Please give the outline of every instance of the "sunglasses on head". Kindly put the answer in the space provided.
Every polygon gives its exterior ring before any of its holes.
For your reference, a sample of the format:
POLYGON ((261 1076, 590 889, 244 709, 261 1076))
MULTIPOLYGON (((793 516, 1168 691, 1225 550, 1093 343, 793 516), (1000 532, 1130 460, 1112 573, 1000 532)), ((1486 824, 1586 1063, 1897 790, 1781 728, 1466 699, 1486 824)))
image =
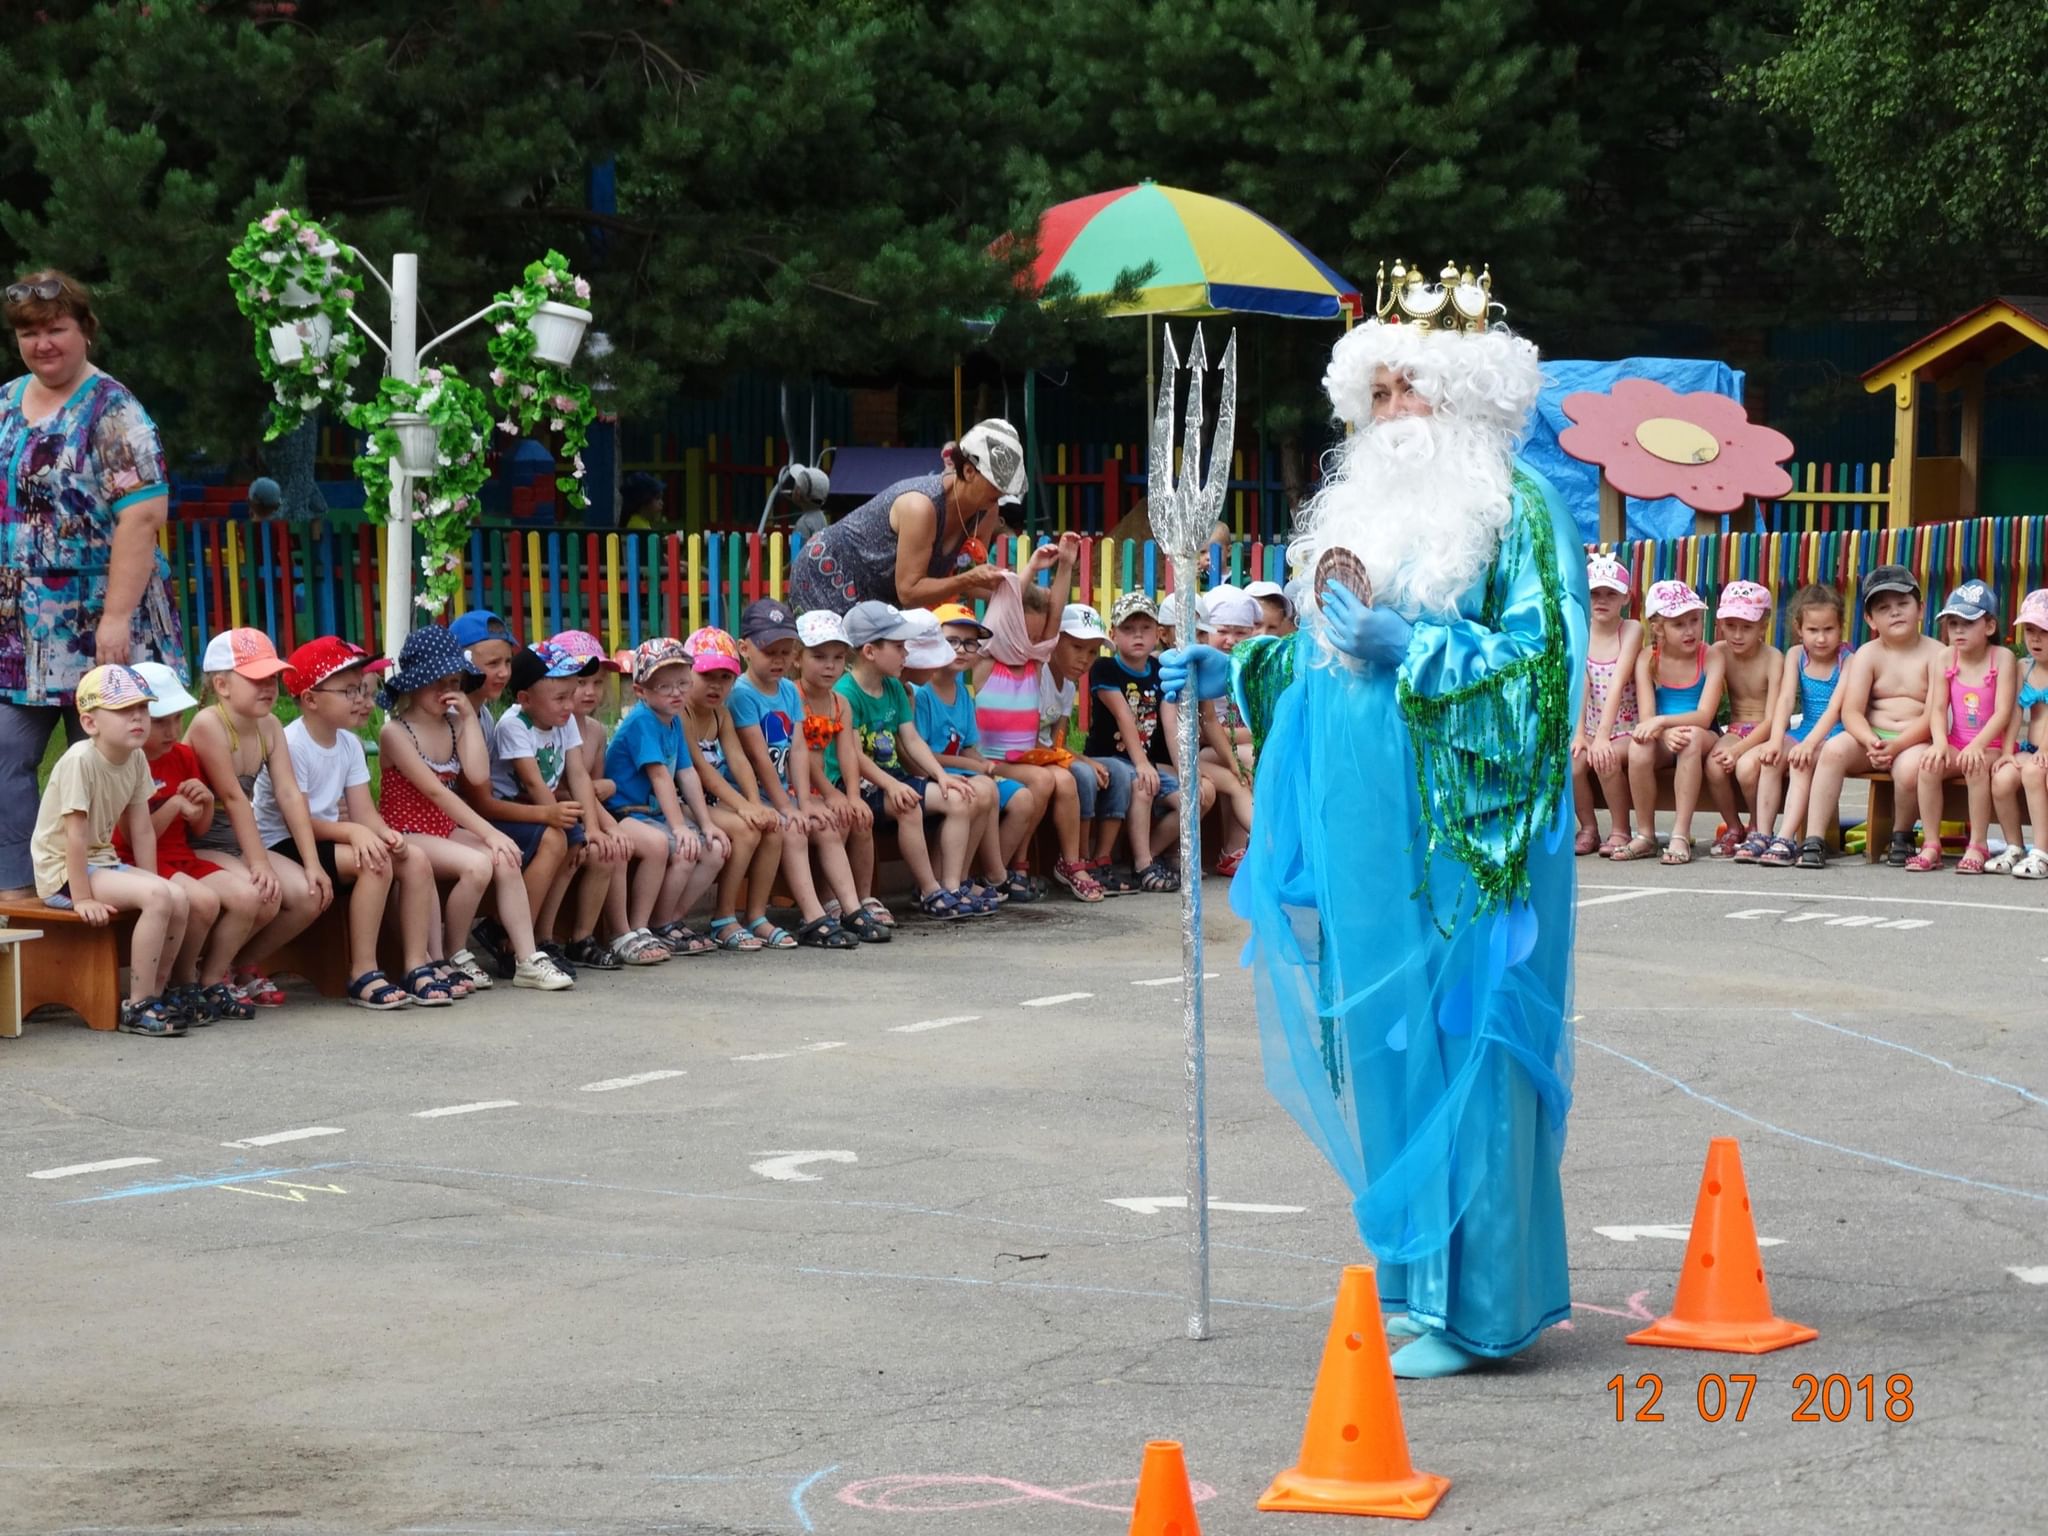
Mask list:
POLYGON ((33 297, 48 301, 57 299, 64 290, 60 280, 51 278, 28 282, 18 282, 7 285, 5 292, 6 300, 10 303, 22 303, 33 297))

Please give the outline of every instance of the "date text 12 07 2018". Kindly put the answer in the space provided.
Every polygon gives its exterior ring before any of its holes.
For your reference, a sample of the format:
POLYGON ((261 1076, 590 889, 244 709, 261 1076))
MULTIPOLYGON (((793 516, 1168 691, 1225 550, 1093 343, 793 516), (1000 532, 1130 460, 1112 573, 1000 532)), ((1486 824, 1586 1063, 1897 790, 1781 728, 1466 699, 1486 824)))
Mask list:
MULTIPOLYGON (((1894 1373, 1881 1380, 1869 1372, 1853 1380, 1849 1375, 1800 1373, 1791 1384, 1800 1399, 1789 1414, 1791 1423, 1877 1422, 1880 1417, 1892 1423, 1906 1423, 1914 1417, 1913 1380, 1907 1373, 1894 1373)), ((1696 1384, 1692 1402, 1699 1420, 1744 1422, 1751 1410, 1759 1378, 1749 1373, 1705 1373, 1696 1384)), ((1624 1375, 1618 1373, 1605 1384, 1613 1395, 1615 1422, 1663 1423, 1666 1380, 1656 1373, 1642 1373, 1631 1386, 1624 1375)))

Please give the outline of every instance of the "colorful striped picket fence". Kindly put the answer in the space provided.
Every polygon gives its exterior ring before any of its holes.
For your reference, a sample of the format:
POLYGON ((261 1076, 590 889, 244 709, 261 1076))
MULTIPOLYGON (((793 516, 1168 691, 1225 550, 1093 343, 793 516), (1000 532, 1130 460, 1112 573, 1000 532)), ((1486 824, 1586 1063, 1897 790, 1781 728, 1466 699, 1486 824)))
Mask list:
MULTIPOLYGON (((796 545, 783 535, 606 533, 494 527, 474 529, 462 573, 463 606, 497 611, 527 636, 585 628, 614 650, 659 634, 682 635, 708 622, 736 631, 744 605, 762 596, 784 596, 796 545)), ((381 640, 382 528, 204 520, 171 522, 161 535, 191 655, 218 629, 246 625, 264 629, 284 650, 318 634, 336 634, 376 650, 381 640)), ((1825 580, 1844 590, 1855 640, 1865 636, 1855 598, 1863 576, 1877 564, 1900 563, 1915 571, 1932 600, 1970 576, 1989 582, 2009 617, 2027 590, 2048 584, 2048 517, 1974 520, 1915 528, 1756 533, 1628 542, 1615 550, 1636 575, 1638 592, 1655 579, 1684 578, 1709 598, 1731 579, 1757 580, 1773 590, 1781 605, 1804 583, 1825 580)), ((1119 595, 1134 588, 1156 597, 1172 590, 1168 561, 1155 543, 1085 537, 1075 597, 1107 615, 1119 595)), ((1239 542, 1227 554, 1211 549, 1209 581, 1286 580, 1285 545, 1239 542)), ((1026 555, 1023 538, 999 540, 991 560, 1015 569, 1026 555)))

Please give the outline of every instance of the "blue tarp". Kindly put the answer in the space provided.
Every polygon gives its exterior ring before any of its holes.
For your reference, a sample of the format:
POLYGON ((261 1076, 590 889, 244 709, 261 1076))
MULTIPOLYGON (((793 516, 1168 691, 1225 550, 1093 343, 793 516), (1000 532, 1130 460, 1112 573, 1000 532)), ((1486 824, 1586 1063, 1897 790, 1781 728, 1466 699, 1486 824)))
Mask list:
MULTIPOLYGON (((1708 391, 1743 399, 1745 375, 1718 361, 1694 359, 1632 358, 1608 362, 1545 359, 1546 382, 1521 457, 1546 476, 1557 489, 1589 543, 1598 537, 1598 467, 1569 457, 1558 445, 1558 435, 1572 424, 1561 408, 1564 398, 1579 391, 1607 392, 1622 378, 1640 378, 1660 382, 1679 394, 1708 391)), ((1681 502, 1669 498, 1655 501, 1627 499, 1627 531, 1630 538, 1674 538, 1692 534, 1695 513, 1681 502)))

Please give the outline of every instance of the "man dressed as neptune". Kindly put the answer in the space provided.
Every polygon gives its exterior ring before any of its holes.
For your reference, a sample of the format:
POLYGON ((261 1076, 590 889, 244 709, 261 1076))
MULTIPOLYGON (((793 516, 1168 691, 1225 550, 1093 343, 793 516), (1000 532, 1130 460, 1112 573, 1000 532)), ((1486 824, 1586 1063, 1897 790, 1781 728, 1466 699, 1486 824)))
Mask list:
POLYGON ((1230 656, 1202 646, 1166 658, 1166 690, 1235 695, 1257 741, 1257 811, 1249 857, 1232 886, 1233 907, 1247 919, 1268 1084, 1353 1190, 1356 1220, 1376 1262, 1398 1376, 1437 1377, 1520 1352, 1570 1311, 1560 1169, 1573 1066, 1569 1015, 1574 893, 1569 743, 1582 683, 1588 607, 1579 534, 1547 484, 1513 457, 1542 381, 1536 348, 1490 321, 1490 280, 1447 268, 1435 285, 1397 263, 1370 320, 1338 342, 1324 382, 1337 415, 1352 428, 1292 538, 1289 564, 1313 583, 1300 634, 1243 641, 1230 656))

